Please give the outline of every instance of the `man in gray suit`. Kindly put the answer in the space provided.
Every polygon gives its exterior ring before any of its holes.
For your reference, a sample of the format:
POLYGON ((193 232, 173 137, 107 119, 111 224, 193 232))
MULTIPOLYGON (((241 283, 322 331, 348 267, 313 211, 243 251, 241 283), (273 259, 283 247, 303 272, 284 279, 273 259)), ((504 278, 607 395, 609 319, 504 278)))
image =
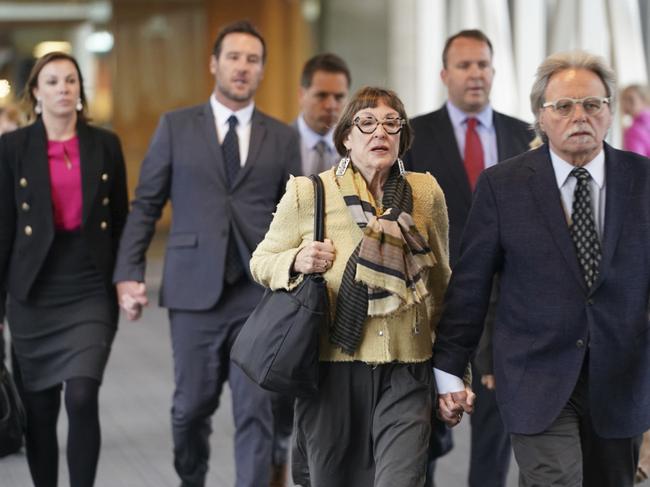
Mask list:
POLYGON ((347 101, 351 80, 350 72, 344 60, 335 54, 323 53, 310 58, 304 65, 301 77, 299 97, 299 101, 301 112, 294 124, 300 135, 303 175, 317 174, 332 167, 340 157, 334 146, 333 139, 334 128, 347 101))
POLYGON ((147 302, 144 280, 145 254, 155 230, 155 225, 167 200, 172 202, 173 216, 167 247, 159 304, 169 309, 175 373, 175 388, 172 411, 174 465, 184 487, 204 487, 209 457, 210 417, 217 408, 223 384, 227 380, 231 388, 235 426, 236 486, 241 487, 267 487, 269 483, 273 424, 270 395, 248 379, 230 360, 230 348, 244 322, 262 295, 262 289, 250 279, 248 264, 250 255, 265 233, 289 175, 300 173, 299 143, 295 131, 255 109, 253 98, 263 74, 266 53, 264 39, 249 22, 236 22, 225 27, 218 34, 210 61, 210 70, 215 78, 215 88, 209 102, 163 115, 143 163, 134 201, 122 238, 114 278, 121 304, 131 319, 136 319, 147 302))

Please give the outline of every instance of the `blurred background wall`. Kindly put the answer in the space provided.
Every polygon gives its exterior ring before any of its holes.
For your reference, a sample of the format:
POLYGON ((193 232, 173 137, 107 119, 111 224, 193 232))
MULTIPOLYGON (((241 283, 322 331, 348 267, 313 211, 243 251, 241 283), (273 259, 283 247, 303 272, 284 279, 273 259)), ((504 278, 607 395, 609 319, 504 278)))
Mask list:
MULTIPOLYGON (((581 47, 604 56, 618 72, 620 84, 647 83, 650 51, 650 0, 40 0, 0 1, 0 107, 16 102, 35 58, 50 49, 66 49, 77 57, 83 70, 93 122, 112 128, 121 136, 127 161, 131 189, 136 183, 139 166, 160 115, 168 110, 206 101, 214 83, 207 68, 213 42, 221 25, 244 17, 254 22, 267 40, 268 54, 265 76, 255 102, 262 110, 289 123, 298 113, 297 95, 299 74, 304 61, 316 52, 333 51, 348 61, 353 75, 353 90, 367 84, 387 86, 397 90, 411 116, 437 108, 446 97, 439 77, 442 47, 447 36, 463 28, 482 28, 494 42, 496 75, 491 98, 496 109, 531 121, 528 94, 536 66, 551 52, 581 47)), ((619 139, 619 130, 616 126, 609 137, 616 146, 619 139)))

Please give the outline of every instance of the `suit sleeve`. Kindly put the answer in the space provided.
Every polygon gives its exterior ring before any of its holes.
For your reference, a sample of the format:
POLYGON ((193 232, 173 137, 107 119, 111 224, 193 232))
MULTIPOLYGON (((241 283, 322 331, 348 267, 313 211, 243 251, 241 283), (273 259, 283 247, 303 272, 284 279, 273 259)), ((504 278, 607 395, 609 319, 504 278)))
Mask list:
POLYGON ((473 203, 464 232, 461 247, 460 257, 454 269, 446 297, 445 307, 434 346, 434 367, 461 378, 472 354, 477 346, 483 330, 484 322, 489 303, 494 275, 501 268, 502 252, 499 236, 499 218, 495 195, 489 177, 484 172, 479 178, 473 203))
MULTIPOLYGON (((250 268, 254 280, 260 284, 273 290, 282 289, 292 289, 301 281, 300 277, 292 277, 290 271, 297 254, 304 245, 302 223, 300 217, 301 213, 307 215, 308 208, 301 208, 301 193, 305 194, 304 200, 306 205, 307 184, 311 186, 312 182, 304 177, 292 178, 288 181, 285 193, 278 205, 268 231, 264 238, 253 253, 250 263, 250 268)), ((309 194, 313 199, 313 189, 309 194)))
MULTIPOLYGON (((291 176, 300 176, 302 173, 302 168, 300 146, 300 141, 298 133, 294 130, 290 130, 290 135, 287 139, 287 144, 285 150, 286 157, 284 163, 284 183, 286 184, 290 177, 291 176)), ((283 184, 276 200, 279 202, 282 197, 284 188, 284 184, 283 184)))
POLYGON ((111 159, 115 167, 115 176, 114 183, 111 189, 110 201, 111 203, 111 218, 113 225, 113 255, 117 255, 119 243, 125 225, 128 212, 128 193, 126 171, 125 163, 120 141, 118 137, 114 135, 110 145, 111 155, 111 159))
POLYGON ((155 231, 155 226, 169 197, 170 191, 172 152, 172 138, 168 118, 165 114, 160 121, 141 167, 139 179, 130 213, 126 221, 120 242, 113 282, 128 280, 144 281, 145 269, 145 254, 155 231))

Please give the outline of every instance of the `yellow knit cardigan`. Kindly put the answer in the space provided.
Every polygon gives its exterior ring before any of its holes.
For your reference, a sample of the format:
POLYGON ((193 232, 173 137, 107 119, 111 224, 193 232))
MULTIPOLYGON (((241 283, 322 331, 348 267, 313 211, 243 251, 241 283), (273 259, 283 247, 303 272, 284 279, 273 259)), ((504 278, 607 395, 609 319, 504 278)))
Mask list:
MULTIPOLYGON (((329 341, 329 326, 324 327, 320 334, 320 361, 360 361, 376 364, 392 362, 423 362, 431 357, 434 334, 442 309, 443 299, 450 275, 448 252, 448 216, 443 192, 431 174, 407 173, 407 179, 413 191, 413 219, 418 229, 428 242, 437 262, 428 272, 427 280, 430 294, 426 302, 397 311, 392 315, 371 317, 366 320, 360 344, 354 355, 347 355, 329 341)), ((278 206, 268 232, 253 254, 250 264, 253 277, 259 283, 274 290, 281 289, 291 290, 301 282, 301 276, 292 278, 289 271, 299 250, 313 240, 313 184, 308 177, 292 177, 287 184, 286 191, 278 206)), ((348 259, 362 238, 362 231, 352 218, 338 188, 334 169, 321 173, 325 191, 325 237, 332 240, 336 254, 332 267, 324 274, 329 294, 331 318, 335 314, 337 296, 348 259)))

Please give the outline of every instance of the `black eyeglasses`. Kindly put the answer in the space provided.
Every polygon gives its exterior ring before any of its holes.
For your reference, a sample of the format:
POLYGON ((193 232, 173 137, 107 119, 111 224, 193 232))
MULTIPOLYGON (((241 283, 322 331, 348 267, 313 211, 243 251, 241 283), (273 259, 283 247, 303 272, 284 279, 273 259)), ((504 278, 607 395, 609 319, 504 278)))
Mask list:
POLYGON ((610 97, 586 97, 580 99, 566 98, 562 98, 552 102, 547 102, 542 105, 542 108, 546 108, 551 107, 556 113, 562 117, 568 117, 574 112, 576 104, 582 104, 584 112, 588 115, 596 115, 601 112, 605 104, 610 104, 610 97))
POLYGON ((405 123, 405 120, 398 118, 388 118, 380 122, 374 116, 366 116, 362 117, 357 117, 353 120, 353 124, 364 134, 370 134, 374 133, 378 126, 382 125, 386 133, 393 135, 399 133, 405 123))

